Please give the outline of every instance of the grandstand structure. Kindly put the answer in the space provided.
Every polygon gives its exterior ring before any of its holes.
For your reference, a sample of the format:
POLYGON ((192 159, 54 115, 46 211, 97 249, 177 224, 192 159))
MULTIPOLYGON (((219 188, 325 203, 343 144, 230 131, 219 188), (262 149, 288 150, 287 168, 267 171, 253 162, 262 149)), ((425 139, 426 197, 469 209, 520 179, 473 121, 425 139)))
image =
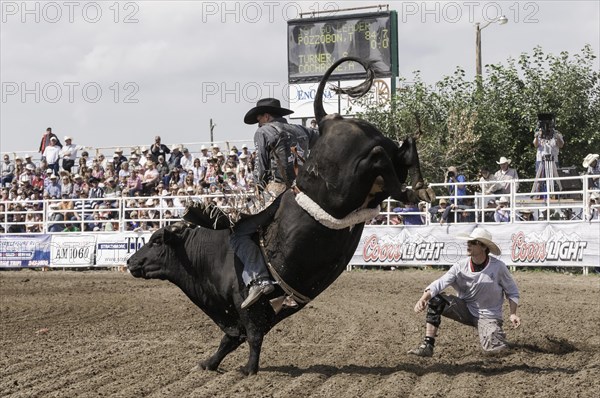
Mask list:
MULTIPOLYGON (((446 219, 441 219, 437 203, 423 203, 418 212, 394 212, 401 204, 391 199, 384 201, 380 215, 366 225, 361 243, 350 265, 371 264, 386 266, 449 264, 454 259, 441 252, 457 245, 453 237, 460 231, 468 231, 478 225, 483 225, 495 235, 505 238, 504 251, 511 253, 511 258, 502 260, 513 266, 581 266, 586 274, 590 268, 600 267, 600 191, 590 184, 589 176, 556 177, 564 187, 578 187, 572 190, 530 193, 535 180, 521 179, 517 183, 511 182, 510 194, 503 195, 508 201, 503 210, 505 217, 499 222, 494 216, 500 195, 484 195, 482 182, 460 183, 467 186, 468 195, 457 197, 446 193, 459 191, 450 187, 457 184, 431 183, 440 200, 445 199, 453 208, 446 219), (409 216, 415 216, 422 221, 408 226, 402 222, 409 216), (441 257, 422 248, 437 248, 441 257), (536 241, 527 241, 527 236, 536 236, 536 241), (435 242, 445 242, 443 246, 435 246, 435 242), (379 250, 375 255, 372 248, 379 250)), ((188 201, 210 201, 226 208, 232 199, 239 200, 240 192, 224 192, 199 194, 179 191, 156 196, 85 198, 68 198, 37 200, 0 201, 0 268, 31 267, 122 266, 130 255, 147 241, 152 232, 180 220, 188 201)), ((201 144, 187 144, 196 154, 201 144)), ((223 149, 242 144, 220 143, 223 149)), ((107 152, 113 148, 105 148, 95 153, 107 152)), ((244 192, 251 200, 253 192, 244 192)))

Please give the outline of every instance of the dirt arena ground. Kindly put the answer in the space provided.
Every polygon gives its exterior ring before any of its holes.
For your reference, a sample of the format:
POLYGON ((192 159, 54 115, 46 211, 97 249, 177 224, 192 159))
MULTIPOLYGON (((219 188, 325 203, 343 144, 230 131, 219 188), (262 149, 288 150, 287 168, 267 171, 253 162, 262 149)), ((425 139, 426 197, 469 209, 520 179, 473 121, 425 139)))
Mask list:
POLYGON ((425 359, 409 356, 404 353, 421 341, 425 317, 414 314, 412 307, 426 284, 442 274, 437 270, 349 271, 304 310, 281 323, 265 339, 259 375, 247 378, 237 370, 247 359, 248 349, 245 345, 225 359, 218 372, 190 371, 198 361, 214 351, 221 337, 219 329, 173 285, 167 282, 138 280, 125 273, 113 271, 63 272, 24 271, 0 273, 1 317, 0 397, 315 397, 597 397, 600 390, 600 279, 597 275, 584 276, 517 270, 515 277, 522 291, 522 328, 507 331, 516 347, 508 356, 486 357, 480 350, 474 329, 446 320, 442 325, 434 357, 425 359))

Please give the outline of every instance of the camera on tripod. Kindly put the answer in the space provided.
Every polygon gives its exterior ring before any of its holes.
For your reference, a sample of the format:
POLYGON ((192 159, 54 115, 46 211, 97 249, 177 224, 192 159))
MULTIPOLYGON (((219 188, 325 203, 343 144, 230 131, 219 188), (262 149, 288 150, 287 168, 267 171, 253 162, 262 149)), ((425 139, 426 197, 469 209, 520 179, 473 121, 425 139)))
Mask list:
POLYGON ((540 132, 540 138, 547 140, 551 140, 554 136, 555 130, 555 116, 551 113, 538 113, 538 128, 540 132))

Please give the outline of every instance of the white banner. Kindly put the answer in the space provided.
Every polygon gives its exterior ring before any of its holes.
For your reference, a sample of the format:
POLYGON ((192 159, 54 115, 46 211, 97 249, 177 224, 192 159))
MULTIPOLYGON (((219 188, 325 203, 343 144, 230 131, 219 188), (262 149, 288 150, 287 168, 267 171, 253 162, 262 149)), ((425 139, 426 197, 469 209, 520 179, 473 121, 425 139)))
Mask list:
MULTIPOLYGON (((314 108, 313 104, 315 100, 318 83, 289 84, 289 99, 290 109, 295 112, 289 116, 291 119, 302 118, 310 118, 314 117, 314 108)), ((338 81, 331 81, 324 90, 323 99, 323 105, 327 114, 339 113, 344 116, 353 115, 364 110, 363 106, 358 106, 355 100, 346 95, 338 96, 334 91, 329 89, 330 84, 337 85, 338 81)), ((382 78, 374 80, 371 90, 367 97, 368 103, 383 104, 387 104, 390 98, 391 88, 391 78, 382 78)), ((341 81, 341 87, 351 87, 362 83, 363 80, 341 81)))
POLYGON ((105 235, 104 234, 98 235, 96 245, 96 265, 99 266, 125 265, 129 257, 133 254, 147 242, 152 234, 150 232, 140 233, 117 233, 105 235))
MULTIPOLYGON (((522 266, 600 266, 600 223, 577 223, 553 224, 532 222, 531 223, 497 224, 483 226, 492 234, 493 240, 502 250, 501 258, 507 265, 522 266)), ((458 233, 470 233, 476 226, 472 224, 453 224, 444 226, 416 226, 412 227, 394 226, 366 226, 361 239, 350 264, 355 265, 390 265, 388 266, 451 264, 466 256, 466 241, 455 238, 458 233)))
POLYGON ((52 240, 50 254, 50 267, 88 267, 94 265, 94 252, 96 236, 88 234, 85 235, 77 234, 71 235, 53 235, 52 240))

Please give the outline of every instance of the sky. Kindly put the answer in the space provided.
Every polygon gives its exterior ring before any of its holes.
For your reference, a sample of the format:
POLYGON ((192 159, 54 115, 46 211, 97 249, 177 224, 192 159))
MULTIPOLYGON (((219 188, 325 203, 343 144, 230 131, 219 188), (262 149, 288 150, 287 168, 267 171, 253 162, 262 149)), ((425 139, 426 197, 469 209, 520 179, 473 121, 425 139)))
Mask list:
POLYGON ((503 63, 540 45, 546 53, 578 53, 588 43, 597 55, 600 48, 600 1, 369 1, 335 2, 304 1, 296 2, 262 1, 237 2, 207 1, 1 1, 0 33, 0 152, 36 153, 44 129, 51 127, 61 140, 66 135, 72 136, 74 143, 97 148, 122 147, 151 144, 155 135, 160 135, 166 144, 210 143, 210 119, 214 124, 214 141, 251 142, 256 127, 242 123, 245 114, 262 97, 278 97, 284 106, 289 106, 289 86, 287 82, 287 20, 299 18, 299 12, 326 11, 322 16, 345 14, 344 8, 385 4, 398 13, 399 74, 410 81, 416 69, 427 83, 433 83, 452 73, 460 65, 471 79, 475 72, 475 22, 484 23, 504 14, 508 19, 507 25, 491 24, 482 30, 482 57, 484 66, 489 63, 503 63))

